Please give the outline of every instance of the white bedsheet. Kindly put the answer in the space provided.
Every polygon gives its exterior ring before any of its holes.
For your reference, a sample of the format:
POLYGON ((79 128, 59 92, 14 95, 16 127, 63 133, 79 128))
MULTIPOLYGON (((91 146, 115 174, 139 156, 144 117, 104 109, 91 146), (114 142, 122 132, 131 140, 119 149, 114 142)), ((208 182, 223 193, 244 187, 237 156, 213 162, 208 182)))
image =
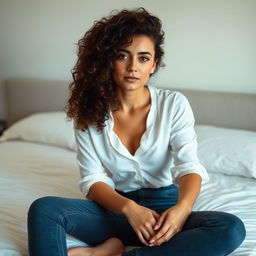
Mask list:
MULTIPOLYGON (((48 195, 60 196, 72 198, 83 198, 77 186, 77 182, 80 178, 75 153, 63 148, 47 145, 31 143, 19 141, 8 141, 0 143, 0 246, 0 256, 27 256, 27 239, 26 224, 27 212, 30 205, 37 198, 48 195)), ((203 186, 200 196, 195 205, 194 210, 216 210, 225 211, 236 214, 244 221, 247 231, 247 236, 241 247, 231 254, 233 256, 256 256, 256 180, 233 176, 228 176, 210 173, 211 181, 203 186)))

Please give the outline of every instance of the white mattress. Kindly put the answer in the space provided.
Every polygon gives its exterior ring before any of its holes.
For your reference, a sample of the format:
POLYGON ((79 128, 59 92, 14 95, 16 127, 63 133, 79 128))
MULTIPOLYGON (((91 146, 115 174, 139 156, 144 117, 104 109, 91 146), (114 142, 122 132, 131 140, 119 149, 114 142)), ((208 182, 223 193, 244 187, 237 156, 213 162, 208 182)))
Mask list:
MULTIPOLYGON (((0 256, 27 256, 27 241, 26 222, 27 212, 30 205, 35 199, 43 196, 50 195, 61 196, 73 198, 83 198, 76 184, 80 177, 78 167, 76 164, 76 157, 75 152, 60 147, 19 141, 7 141, 0 144, 0 233, 0 256)), ((209 173, 211 181, 203 186, 200 196, 195 205, 194 210, 215 210, 224 211, 236 214, 244 221, 247 231, 247 236, 241 247, 231 254, 233 256, 256 256, 256 180, 234 176, 225 176, 225 175, 209 173)))

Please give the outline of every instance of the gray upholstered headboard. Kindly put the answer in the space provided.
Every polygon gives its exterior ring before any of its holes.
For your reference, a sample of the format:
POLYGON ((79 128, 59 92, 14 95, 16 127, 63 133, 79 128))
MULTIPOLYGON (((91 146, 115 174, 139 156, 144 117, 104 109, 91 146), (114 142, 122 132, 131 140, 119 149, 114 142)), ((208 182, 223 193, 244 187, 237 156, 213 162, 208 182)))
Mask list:
POLYGON ((69 93, 68 86, 68 82, 62 81, 58 81, 38 79, 13 78, 6 80, 5 84, 5 88, 7 107, 7 125, 8 127, 16 121, 24 117, 33 113, 40 112, 63 110, 69 93))
MULTIPOLYGON (((252 130, 256 131, 256 94, 219 92, 196 90, 192 90, 173 88, 170 89, 179 91, 185 95, 191 104, 197 124, 206 124, 234 128, 252 130)), ((7 114, 7 125, 9 126, 16 121, 32 113, 39 112, 63 110, 69 95, 68 82, 64 81, 54 81, 38 79, 26 79, 15 78, 6 80, 7 114)))
POLYGON ((196 123, 201 124, 205 124, 225 127, 250 130, 256 131, 256 94, 242 93, 219 92, 211 91, 196 90, 176 89, 185 95, 189 100, 191 104, 193 111, 195 115, 196 123))

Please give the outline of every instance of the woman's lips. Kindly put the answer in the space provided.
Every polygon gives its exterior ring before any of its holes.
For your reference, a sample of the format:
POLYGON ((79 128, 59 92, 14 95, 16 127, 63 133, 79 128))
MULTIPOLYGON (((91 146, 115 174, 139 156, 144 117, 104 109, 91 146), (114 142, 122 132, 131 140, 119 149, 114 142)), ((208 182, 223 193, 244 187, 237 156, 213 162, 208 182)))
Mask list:
POLYGON ((138 78, 134 77, 126 76, 128 77, 124 77, 125 80, 132 83, 138 81, 136 80, 140 80, 138 78))

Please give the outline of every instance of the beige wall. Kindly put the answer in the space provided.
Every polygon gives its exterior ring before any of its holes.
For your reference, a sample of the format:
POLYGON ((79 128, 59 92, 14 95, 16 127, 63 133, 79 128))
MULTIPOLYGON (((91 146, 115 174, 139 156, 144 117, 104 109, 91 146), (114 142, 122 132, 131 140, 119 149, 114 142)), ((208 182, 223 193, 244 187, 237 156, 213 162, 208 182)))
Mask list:
POLYGON ((112 10, 142 6, 161 18, 166 35, 165 50, 166 54, 165 59, 166 65, 151 82, 152 84, 167 87, 173 87, 240 92, 256 92, 256 0, 133 0, 113 0, 103 1, 73 0, 0 0, 0 31, 1 35, 0 54, 0 118, 5 118, 5 98, 3 94, 3 80, 9 77, 27 77, 71 80, 71 70, 76 60, 76 44, 79 39, 94 21, 107 14, 112 10))

